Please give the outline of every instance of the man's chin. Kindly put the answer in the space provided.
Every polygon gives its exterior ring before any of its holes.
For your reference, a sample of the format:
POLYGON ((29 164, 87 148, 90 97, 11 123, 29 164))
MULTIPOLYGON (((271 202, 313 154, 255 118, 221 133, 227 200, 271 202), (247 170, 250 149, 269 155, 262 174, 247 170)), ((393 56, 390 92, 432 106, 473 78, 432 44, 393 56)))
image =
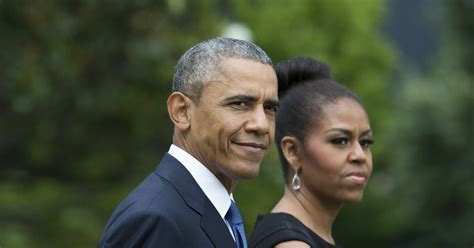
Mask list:
POLYGON ((253 168, 251 168, 247 170, 243 170, 239 171, 238 176, 240 180, 247 180, 254 179, 259 175, 260 167, 259 165, 257 169, 253 168))

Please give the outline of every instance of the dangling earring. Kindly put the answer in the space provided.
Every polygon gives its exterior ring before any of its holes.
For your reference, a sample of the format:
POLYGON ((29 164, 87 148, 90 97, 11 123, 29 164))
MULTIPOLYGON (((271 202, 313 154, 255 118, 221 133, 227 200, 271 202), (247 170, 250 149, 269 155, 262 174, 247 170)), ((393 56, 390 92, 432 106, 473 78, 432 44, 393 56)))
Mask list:
POLYGON ((295 168, 295 173, 292 179, 292 180, 291 184, 294 191, 298 191, 299 190, 301 186, 301 182, 299 176, 298 177, 298 172, 299 168, 297 168, 296 170, 295 168))

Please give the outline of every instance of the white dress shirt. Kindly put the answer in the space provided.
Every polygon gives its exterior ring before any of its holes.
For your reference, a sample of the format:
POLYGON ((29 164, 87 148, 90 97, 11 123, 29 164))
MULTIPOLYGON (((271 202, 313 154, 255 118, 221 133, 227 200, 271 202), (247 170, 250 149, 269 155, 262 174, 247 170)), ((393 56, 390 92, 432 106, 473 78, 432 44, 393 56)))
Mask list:
POLYGON ((169 149, 168 153, 179 161, 189 172, 195 180, 212 204, 216 209, 226 224, 232 236, 235 240, 235 238, 229 224, 225 219, 225 216, 231 204, 231 200, 233 200, 232 194, 229 194, 224 186, 214 174, 205 166, 199 161, 191 155, 176 145, 172 144, 169 149))

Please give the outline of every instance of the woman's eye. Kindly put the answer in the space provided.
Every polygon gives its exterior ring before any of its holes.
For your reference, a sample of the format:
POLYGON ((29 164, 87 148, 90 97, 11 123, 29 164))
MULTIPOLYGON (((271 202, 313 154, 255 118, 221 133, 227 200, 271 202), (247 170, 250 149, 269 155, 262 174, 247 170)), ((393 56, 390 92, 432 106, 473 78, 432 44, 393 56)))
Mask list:
POLYGON ((359 142, 362 147, 367 148, 371 145, 375 144, 373 143, 375 142, 371 139, 366 139, 362 140, 359 142))
POLYGON ((349 143, 349 139, 347 138, 336 138, 334 140, 333 138, 330 142, 333 144, 338 145, 345 145, 349 143))

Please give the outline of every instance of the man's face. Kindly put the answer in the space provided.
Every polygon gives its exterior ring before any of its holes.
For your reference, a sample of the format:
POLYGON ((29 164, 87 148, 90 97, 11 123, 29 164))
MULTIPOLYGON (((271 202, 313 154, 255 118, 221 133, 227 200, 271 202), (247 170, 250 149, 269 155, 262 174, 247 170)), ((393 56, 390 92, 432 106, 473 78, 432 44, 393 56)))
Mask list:
POLYGON ((210 83, 203 88, 199 103, 192 103, 189 112, 191 119, 189 135, 186 141, 191 153, 215 174, 228 190, 235 185, 236 180, 253 178, 258 175, 261 162, 274 137, 275 123, 275 116, 278 104, 277 87, 277 79, 274 71, 271 66, 247 60, 230 58, 222 61, 219 67, 225 77, 220 81, 210 83))

